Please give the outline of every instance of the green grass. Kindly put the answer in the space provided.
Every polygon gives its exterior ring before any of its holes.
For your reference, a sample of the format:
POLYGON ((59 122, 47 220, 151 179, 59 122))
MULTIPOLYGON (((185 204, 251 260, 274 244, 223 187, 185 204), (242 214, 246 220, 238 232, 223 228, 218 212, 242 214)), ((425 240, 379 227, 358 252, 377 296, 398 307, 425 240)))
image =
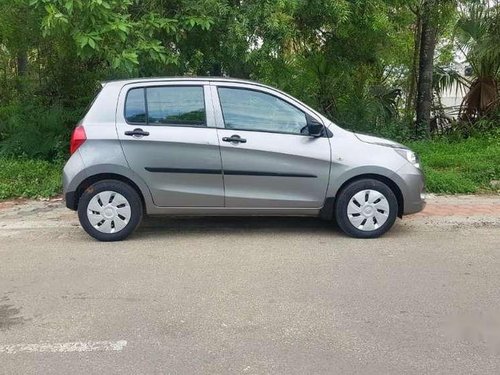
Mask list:
MULTIPOLYGON (((481 193, 494 192, 489 181, 494 180, 500 180, 500 139, 496 137, 487 137, 455 141, 440 140, 436 141, 422 141, 406 144, 420 155, 426 177, 427 191, 435 193, 481 193)), ((5 199, 21 197, 38 198, 54 196, 61 192, 61 185, 62 163, 51 163, 46 161, 6 158, 0 158, 0 199, 5 199)))
POLYGON ((500 137, 469 138, 465 140, 457 141, 440 140, 436 141, 421 141, 407 144, 410 148, 419 154, 426 177, 427 191, 435 193, 485 193, 494 191, 490 184, 490 180, 500 180, 500 137))
POLYGON ((46 161, 36 160, 29 160, 5 158, 0 158, 0 199, 23 197, 35 198, 50 197, 60 193, 62 188, 62 163, 51 163, 46 161))

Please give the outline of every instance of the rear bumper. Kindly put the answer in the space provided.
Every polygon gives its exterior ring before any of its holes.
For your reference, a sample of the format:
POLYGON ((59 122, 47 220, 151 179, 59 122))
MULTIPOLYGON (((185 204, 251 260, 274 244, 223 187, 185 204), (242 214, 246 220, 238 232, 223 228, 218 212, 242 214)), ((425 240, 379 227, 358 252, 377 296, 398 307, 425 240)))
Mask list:
POLYGON ((80 154, 80 150, 77 150, 68 160, 64 166, 62 179, 63 181, 63 191, 66 207, 72 210, 76 210, 78 205, 76 192, 81 181, 86 178, 85 167, 82 159, 80 154))

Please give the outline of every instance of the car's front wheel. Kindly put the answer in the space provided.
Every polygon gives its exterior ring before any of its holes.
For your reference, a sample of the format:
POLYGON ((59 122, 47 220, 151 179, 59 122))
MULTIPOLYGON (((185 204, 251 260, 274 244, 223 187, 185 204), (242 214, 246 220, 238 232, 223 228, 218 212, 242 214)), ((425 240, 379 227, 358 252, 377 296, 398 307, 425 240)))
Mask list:
POLYGON ((398 210, 398 204, 397 199, 393 191, 387 185, 380 181, 372 179, 360 179, 349 184, 340 192, 336 201, 335 210, 335 218, 339 227, 347 234, 353 237, 360 238, 375 238, 380 236, 390 229, 393 225, 396 219, 398 210))
POLYGON ((95 183, 90 186, 84 191, 79 200, 78 207, 78 214, 81 225, 88 234, 100 241, 116 241, 123 240, 133 232, 141 222, 143 213, 142 202, 136 190, 129 185, 123 182, 115 180, 104 180, 95 183))

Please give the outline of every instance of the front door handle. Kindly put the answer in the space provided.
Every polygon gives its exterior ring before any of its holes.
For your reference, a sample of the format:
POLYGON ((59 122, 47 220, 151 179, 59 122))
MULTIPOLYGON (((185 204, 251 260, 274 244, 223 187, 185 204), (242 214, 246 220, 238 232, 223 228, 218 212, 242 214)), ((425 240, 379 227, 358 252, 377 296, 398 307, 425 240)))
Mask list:
POLYGON ((246 143, 247 141, 247 140, 243 138, 242 138, 238 135, 233 135, 230 137, 224 137, 221 139, 225 142, 246 143))
POLYGON ((150 133, 139 128, 137 128, 131 131, 126 131, 124 134, 128 136, 133 136, 138 137, 149 136, 150 133))

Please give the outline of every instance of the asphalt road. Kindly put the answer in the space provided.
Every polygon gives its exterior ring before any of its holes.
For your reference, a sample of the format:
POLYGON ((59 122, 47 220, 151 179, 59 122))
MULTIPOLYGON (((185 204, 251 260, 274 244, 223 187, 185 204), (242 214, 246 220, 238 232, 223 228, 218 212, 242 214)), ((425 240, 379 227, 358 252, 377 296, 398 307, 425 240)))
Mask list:
POLYGON ((356 240, 346 237, 328 223, 307 218, 243 218, 163 219, 148 220, 132 238, 122 243, 97 243, 77 227, 75 214, 64 210, 56 203, 0 216, 0 374, 193 374, 197 373, 230 374, 498 374, 500 370, 500 227, 496 221, 474 219, 454 220, 422 217, 401 221, 384 237, 376 240, 356 240))

